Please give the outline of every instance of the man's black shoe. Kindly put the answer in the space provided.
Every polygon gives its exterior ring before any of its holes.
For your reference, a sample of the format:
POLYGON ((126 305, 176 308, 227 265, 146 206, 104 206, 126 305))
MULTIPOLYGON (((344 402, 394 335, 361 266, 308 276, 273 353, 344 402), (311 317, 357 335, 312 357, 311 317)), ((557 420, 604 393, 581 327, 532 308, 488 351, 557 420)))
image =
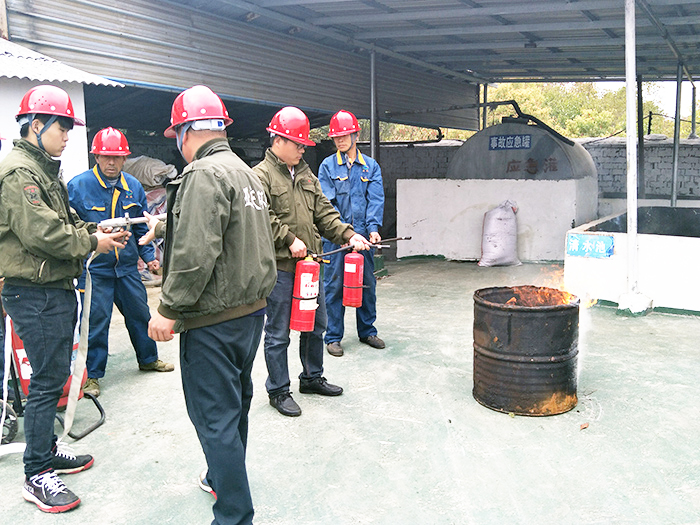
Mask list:
POLYGON ((365 338, 360 338, 360 342, 361 342, 370 346, 377 349, 384 349, 385 345, 384 341, 374 334, 370 336, 365 338))
POLYGON ((277 409, 280 414, 291 417, 301 416, 301 409, 297 403, 293 399, 290 392, 285 392, 274 396, 270 396, 270 405, 277 409))
POLYGON ((343 356, 344 352, 344 351, 340 343, 341 342, 331 342, 326 345, 327 350, 330 355, 337 357, 343 356))
POLYGON ((300 379, 300 387, 299 391, 306 394, 309 393, 327 396, 337 396, 343 394, 343 389, 340 387, 335 385, 329 384, 324 377, 319 377, 312 380, 308 380, 300 379))

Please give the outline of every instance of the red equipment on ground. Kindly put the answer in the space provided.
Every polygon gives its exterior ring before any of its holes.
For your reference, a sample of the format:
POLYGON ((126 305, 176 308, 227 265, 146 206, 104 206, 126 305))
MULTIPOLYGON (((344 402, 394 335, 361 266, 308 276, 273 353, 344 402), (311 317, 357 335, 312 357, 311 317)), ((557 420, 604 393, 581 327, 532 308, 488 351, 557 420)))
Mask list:
POLYGON ((342 305, 348 307, 362 307, 362 302, 363 274, 364 270, 364 256, 356 252, 352 252, 345 255, 344 262, 343 297, 342 305))
MULTIPOLYGON (((10 330, 6 337, 11 337, 12 353, 12 365, 10 370, 12 378, 15 382, 15 399, 13 406, 18 416, 23 415, 24 409, 20 400, 28 395, 32 369, 22 341, 14 330, 11 319, 9 323, 10 330)), ((79 394, 79 399, 85 396, 92 400, 99 412, 99 419, 80 433, 68 432, 69 436, 77 440, 85 436, 103 424, 105 420, 105 412, 97 399, 90 394, 86 394, 81 390, 79 394)), ((69 376, 57 405, 60 409, 66 406, 73 376, 69 376)), ((78 346, 78 341, 74 340, 72 360, 76 357, 78 346)), ((81 383, 81 387, 87 381, 87 370, 85 370, 81 383)), ((57 415, 60 424, 63 425, 63 419, 61 415, 57 415)), ((0 391, 0 399, 2 396, 0 391)))
POLYGON ((318 304, 320 264, 307 257, 306 259, 298 261, 296 265, 291 315, 290 320, 290 329, 305 332, 313 331, 315 322, 315 315, 318 304))

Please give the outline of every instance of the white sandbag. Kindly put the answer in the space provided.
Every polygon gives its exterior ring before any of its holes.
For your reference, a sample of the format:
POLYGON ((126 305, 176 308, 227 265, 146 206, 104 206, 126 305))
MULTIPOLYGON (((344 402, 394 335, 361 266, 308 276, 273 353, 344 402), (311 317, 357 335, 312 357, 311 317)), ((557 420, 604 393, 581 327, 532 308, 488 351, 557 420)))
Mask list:
POLYGON ((484 214, 481 257, 477 265, 486 267, 493 266, 508 266, 521 264, 517 254, 517 223, 516 218, 517 204, 508 200, 502 203, 497 207, 484 214))
POLYGON ((160 187, 166 179, 174 179, 177 175, 177 170, 174 165, 166 164, 161 160, 145 156, 140 156, 127 159, 124 166, 123 171, 132 175, 139 180, 146 190, 150 188, 160 187))

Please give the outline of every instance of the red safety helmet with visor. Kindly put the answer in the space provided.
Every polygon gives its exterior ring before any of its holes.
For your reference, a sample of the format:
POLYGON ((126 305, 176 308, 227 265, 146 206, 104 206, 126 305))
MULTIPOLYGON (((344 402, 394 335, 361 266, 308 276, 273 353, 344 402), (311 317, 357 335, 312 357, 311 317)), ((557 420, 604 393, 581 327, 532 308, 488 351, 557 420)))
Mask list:
POLYGON ((266 130, 271 133, 288 139, 294 142, 308 146, 314 146, 317 144, 309 139, 310 127, 309 119, 301 109, 292 106, 288 106, 279 110, 272 118, 266 130))
POLYGON ((353 113, 345 110, 341 110, 331 117, 328 136, 331 137, 338 137, 360 132, 360 127, 357 119, 353 113))
POLYGON ((201 85, 196 85, 180 93, 174 101, 171 112, 171 125, 165 130, 164 135, 169 138, 173 138, 177 136, 176 128, 184 124, 199 121, 217 121, 203 129, 210 129, 223 130, 233 122, 221 99, 208 87, 201 85))
POLYGON ((119 130, 109 127, 99 131, 93 139, 90 153, 97 155, 118 156, 126 156, 130 154, 129 146, 125 135, 119 130))

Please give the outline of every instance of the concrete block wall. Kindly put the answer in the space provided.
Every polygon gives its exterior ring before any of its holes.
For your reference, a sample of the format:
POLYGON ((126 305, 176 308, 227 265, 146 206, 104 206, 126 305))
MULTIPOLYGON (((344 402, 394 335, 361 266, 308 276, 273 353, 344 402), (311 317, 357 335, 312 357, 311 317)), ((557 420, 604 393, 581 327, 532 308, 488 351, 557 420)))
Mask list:
MULTIPOLYGON (((385 197, 384 224, 382 234, 387 237, 396 235, 396 180, 401 179, 445 179, 449 162, 455 151, 462 145, 462 141, 450 140, 445 140, 438 143, 431 143, 408 145, 387 145, 380 148, 380 163, 384 183, 385 197)), ((369 147, 361 147, 362 151, 369 153, 369 147)))

